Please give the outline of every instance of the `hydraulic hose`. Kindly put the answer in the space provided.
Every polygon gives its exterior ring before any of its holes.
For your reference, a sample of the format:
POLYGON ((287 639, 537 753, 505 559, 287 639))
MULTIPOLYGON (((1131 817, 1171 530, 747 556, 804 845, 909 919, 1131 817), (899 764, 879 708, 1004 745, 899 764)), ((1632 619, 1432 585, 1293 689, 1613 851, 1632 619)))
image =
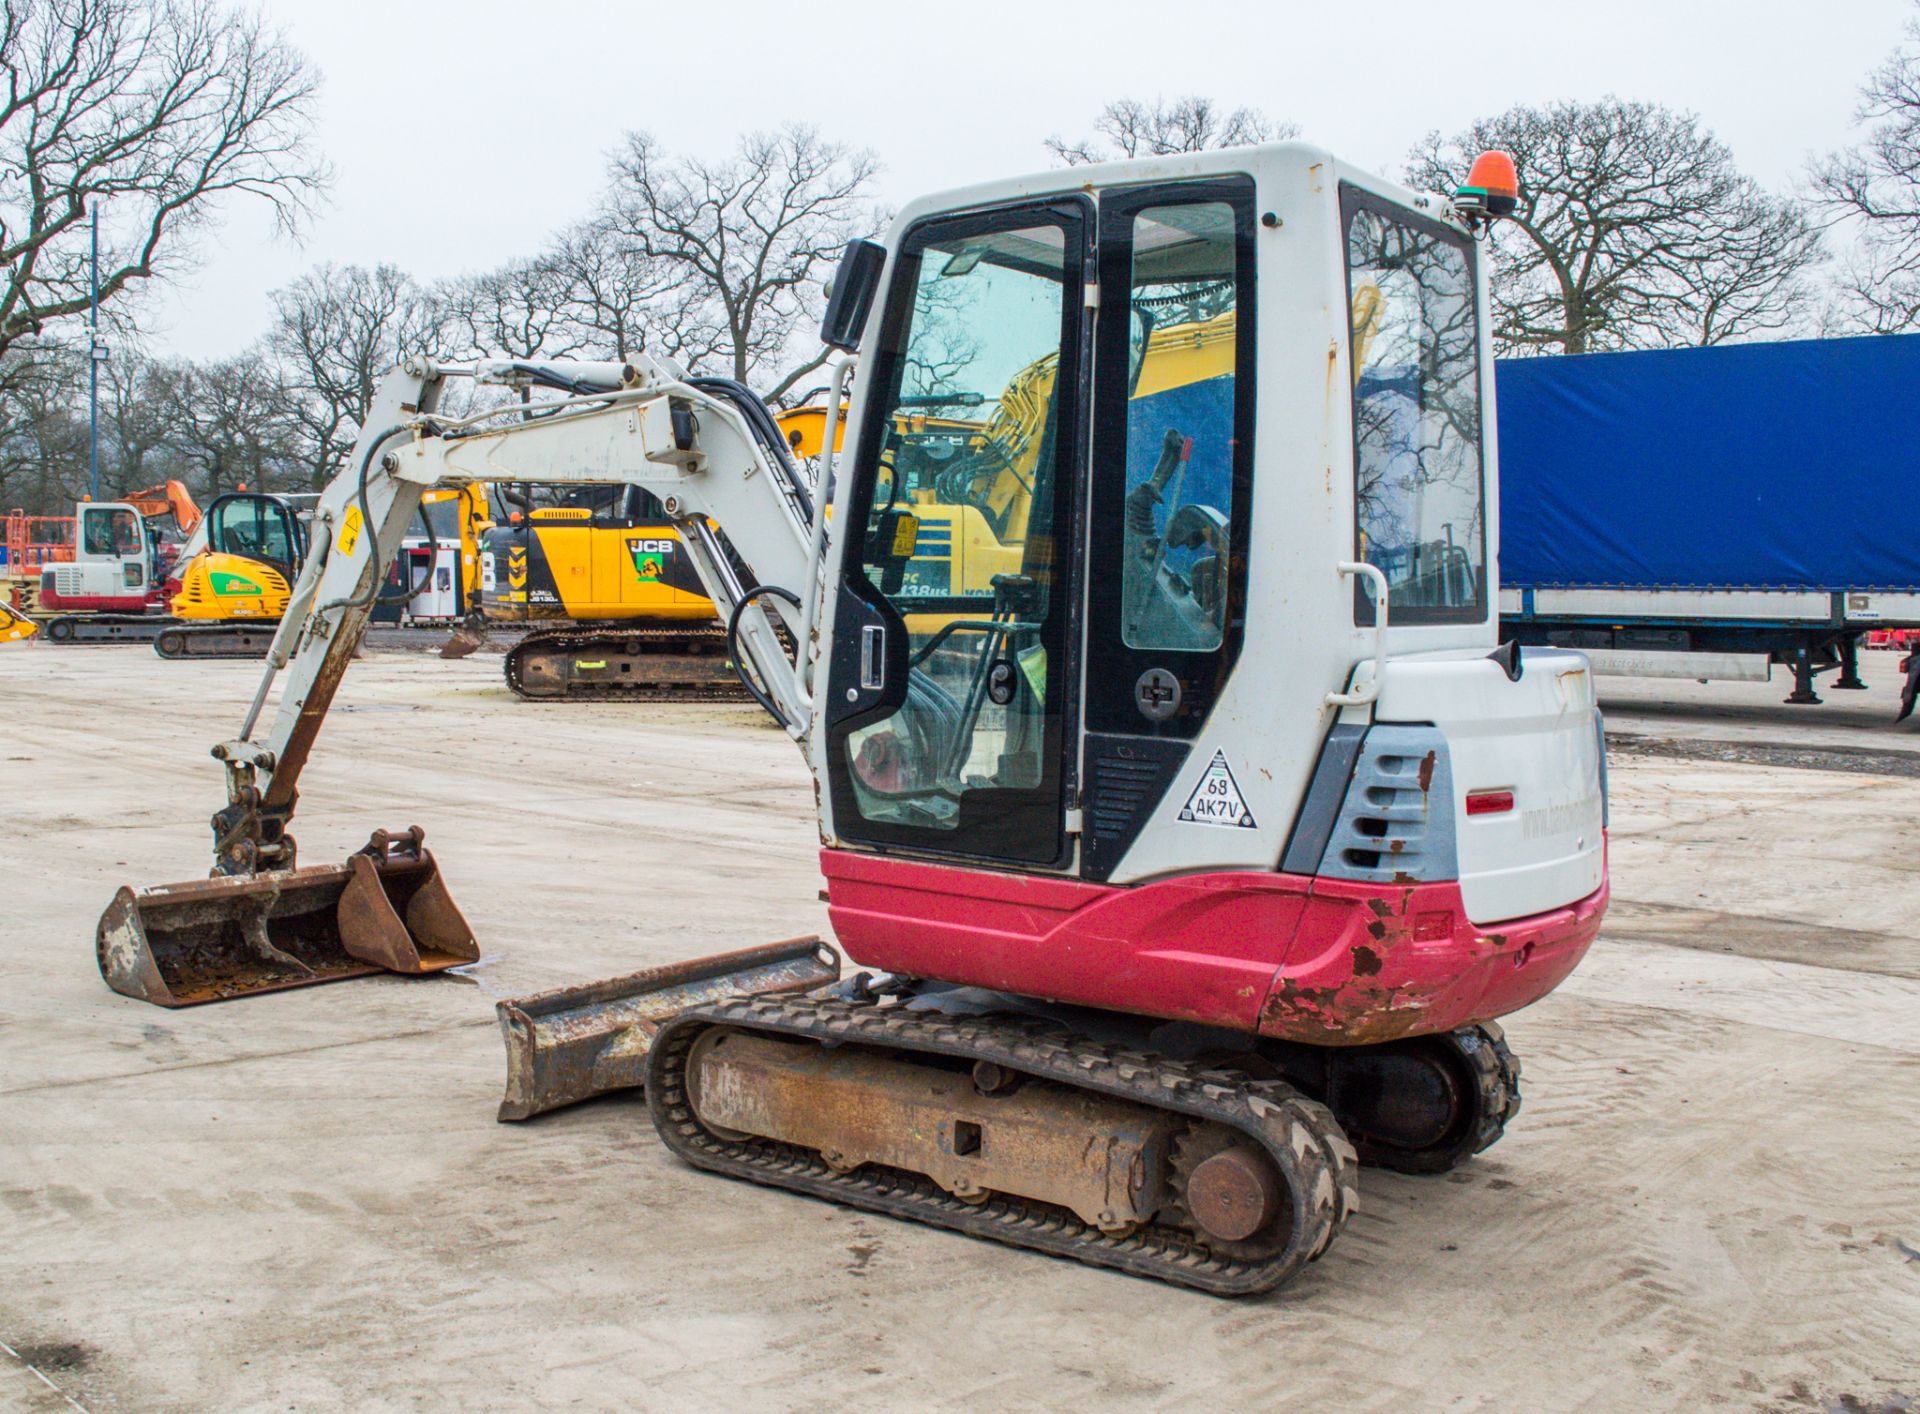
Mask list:
POLYGON ((791 450, 780 432, 778 424, 764 401, 750 389, 736 380, 716 376, 689 378, 689 385, 707 393, 727 399, 740 411, 771 461, 781 471, 811 525, 814 513, 812 493, 791 457, 791 450))
POLYGON ((736 672, 749 694, 776 722, 783 730, 788 728, 789 720, 761 684, 756 682, 749 668, 750 657, 740 651, 738 632, 743 613, 756 597, 763 595, 778 596, 799 609, 801 601, 795 593, 779 586, 757 585, 744 593, 730 614, 726 629, 725 642, 736 672))

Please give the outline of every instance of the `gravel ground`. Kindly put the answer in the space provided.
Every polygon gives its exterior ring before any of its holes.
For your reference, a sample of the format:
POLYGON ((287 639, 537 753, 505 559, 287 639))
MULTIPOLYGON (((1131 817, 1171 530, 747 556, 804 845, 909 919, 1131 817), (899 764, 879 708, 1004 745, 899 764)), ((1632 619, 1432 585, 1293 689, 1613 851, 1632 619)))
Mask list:
POLYGON ((1599 945, 1563 988, 1507 1023, 1526 1068, 1526 1109, 1500 1145, 1446 1179, 1365 1173, 1362 1214, 1323 1260, 1273 1298, 1225 1302, 697 1174, 667 1157, 632 1099, 608 1099, 514 1128, 493 1122, 503 1072, 494 999, 823 927, 809 780, 793 747, 750 708, 524 704, 508 697, 492 654, 450 662, 379 639, 349 676, 302 788, 302 860, 339 859, 376 826, 423 824, 486 955, 463 979, 374 979, 171 1013, 109 994, 93 967, 92 926, 115 888, 200 874, 221 780, 204 747, 233 732, 254 686, 253 664, 161 664, 146 648, 0 649, 0 873, 10 926, 0 968, 0 1407, 36 1410, 419 1410, 495 1408, 1150 1408, 1911 1410, 1920 1399, 1920 958, 1910 926, 1920 896, 1920 798, 1883 681, 1861 706, 1779 709, 1783 688, 1612 690, 1614 907, 1599 945))

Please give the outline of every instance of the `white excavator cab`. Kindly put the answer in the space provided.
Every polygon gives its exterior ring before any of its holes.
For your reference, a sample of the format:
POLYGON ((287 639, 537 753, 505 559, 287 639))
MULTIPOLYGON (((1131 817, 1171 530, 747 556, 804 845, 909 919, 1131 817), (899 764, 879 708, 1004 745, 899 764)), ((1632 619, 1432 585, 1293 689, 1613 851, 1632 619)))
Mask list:
POLYGON ((43 602, 52 607, 75 609, 138 609, 147 599, 151 586, 152 556, 144 521, 137 507, 127 503, 84 502, 77 507, 73 560, 43 568, 43 602))
MULTIPOLYGON (((836 522, 851 527, 830 570, 824 627, 833 655, 812 744, 839 931, 859 963, 1036 989, 1067 999, 1193 1015, 1192 979, 1210 972, 1251 993, 1232 1019, 1253 1021, 1274 988, 1271 948, 1255 948, 1257 980, 1204 948, 1180 962, 1187 984, 1124 1000, 1103 984, 1115 947, 1027 947, 1017 962, 963 927, 943 942, 923 924, 988 904, 1012 869, 1114 886, 1233 871, 1327 879, 1392 889, 1442 884, 1452 897, 1424 900, 1429 932, 1464 930, 1553 912, 1594 896, 1602 876, 1600 747, 1587 668, 1577 654, 1497 654, 1497 480, 1484 264, 1473 230, 1447 203, 1350 170, 1318 148, 1285 145, 1116 165, 1088 184, 1064 173, 928 199, 901 213, 866 324, 836 522), (1101 957, 1085 978, 1063 975, 1059 954, 1101 957)), ((1424 1026, 1423 1008, 1405 1005, 1400 1022, 1424 1026)))

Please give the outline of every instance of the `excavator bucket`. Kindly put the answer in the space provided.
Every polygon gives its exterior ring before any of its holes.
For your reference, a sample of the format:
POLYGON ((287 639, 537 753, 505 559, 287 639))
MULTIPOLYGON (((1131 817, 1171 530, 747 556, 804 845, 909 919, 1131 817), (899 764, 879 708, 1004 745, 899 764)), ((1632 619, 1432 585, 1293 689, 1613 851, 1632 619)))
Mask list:
POLYGON ((663 1023, 686 1008, 741 995, 805 991, 832 983, 839 978, 839 956, 817 937, 804 937, 646 970, 631 975, 499 1002, 496 1006, 507 1050, 508 1070, 506 1093, 498 1112, 499 1121, 519 1121, 608 1092, 642 1086, 652 1038, 663 1023))
POLYGON ((4 598, 0 598, 0 643, 22 640, 32 637, 39 631, 37 623, 12 607, 4 598))
POLYGON ((376 831, 367 848, 337 866, 306 867, 252 876, 218 877, 142 890, 121 887, 99 921, 96 944, 100 972, 113 990, 160 1006, 181 1007, 380 973, 427 974, 478 960, 477 944, 416 828, 399 837, 376 831))

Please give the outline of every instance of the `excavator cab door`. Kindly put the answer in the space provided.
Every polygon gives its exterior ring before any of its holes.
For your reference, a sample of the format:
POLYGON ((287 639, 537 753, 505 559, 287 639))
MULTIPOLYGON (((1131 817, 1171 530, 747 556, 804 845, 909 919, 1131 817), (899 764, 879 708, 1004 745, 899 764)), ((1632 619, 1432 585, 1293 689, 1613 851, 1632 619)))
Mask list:
POLYGON ((1070 852, 1062 818, 1078 734, 1072 694, 1080 618, 1078 505, 1084 461, 1093 207, 1083 199, 1053 199, 994 211, 933 218, 908 231, 901 246, 872 360, 872 386, 855 466, 826 697, 827 763, 836 833, 843 841, 1034 866, 1059 865, 1070 852), (1002 554, 979 557, 986 571, 957 573, 951 538, 963 524, 983 521, 957 513, 1011 482, 1021 487, 1019 513, 993 516, 1002 554))
POLYGON ((88 503, 80 506, 75 560, 82 583, 73 591, 78 594, 117 596, 144 594, 149 584, 149 548, 143 520, 133 505, 117 503, 88 503))

